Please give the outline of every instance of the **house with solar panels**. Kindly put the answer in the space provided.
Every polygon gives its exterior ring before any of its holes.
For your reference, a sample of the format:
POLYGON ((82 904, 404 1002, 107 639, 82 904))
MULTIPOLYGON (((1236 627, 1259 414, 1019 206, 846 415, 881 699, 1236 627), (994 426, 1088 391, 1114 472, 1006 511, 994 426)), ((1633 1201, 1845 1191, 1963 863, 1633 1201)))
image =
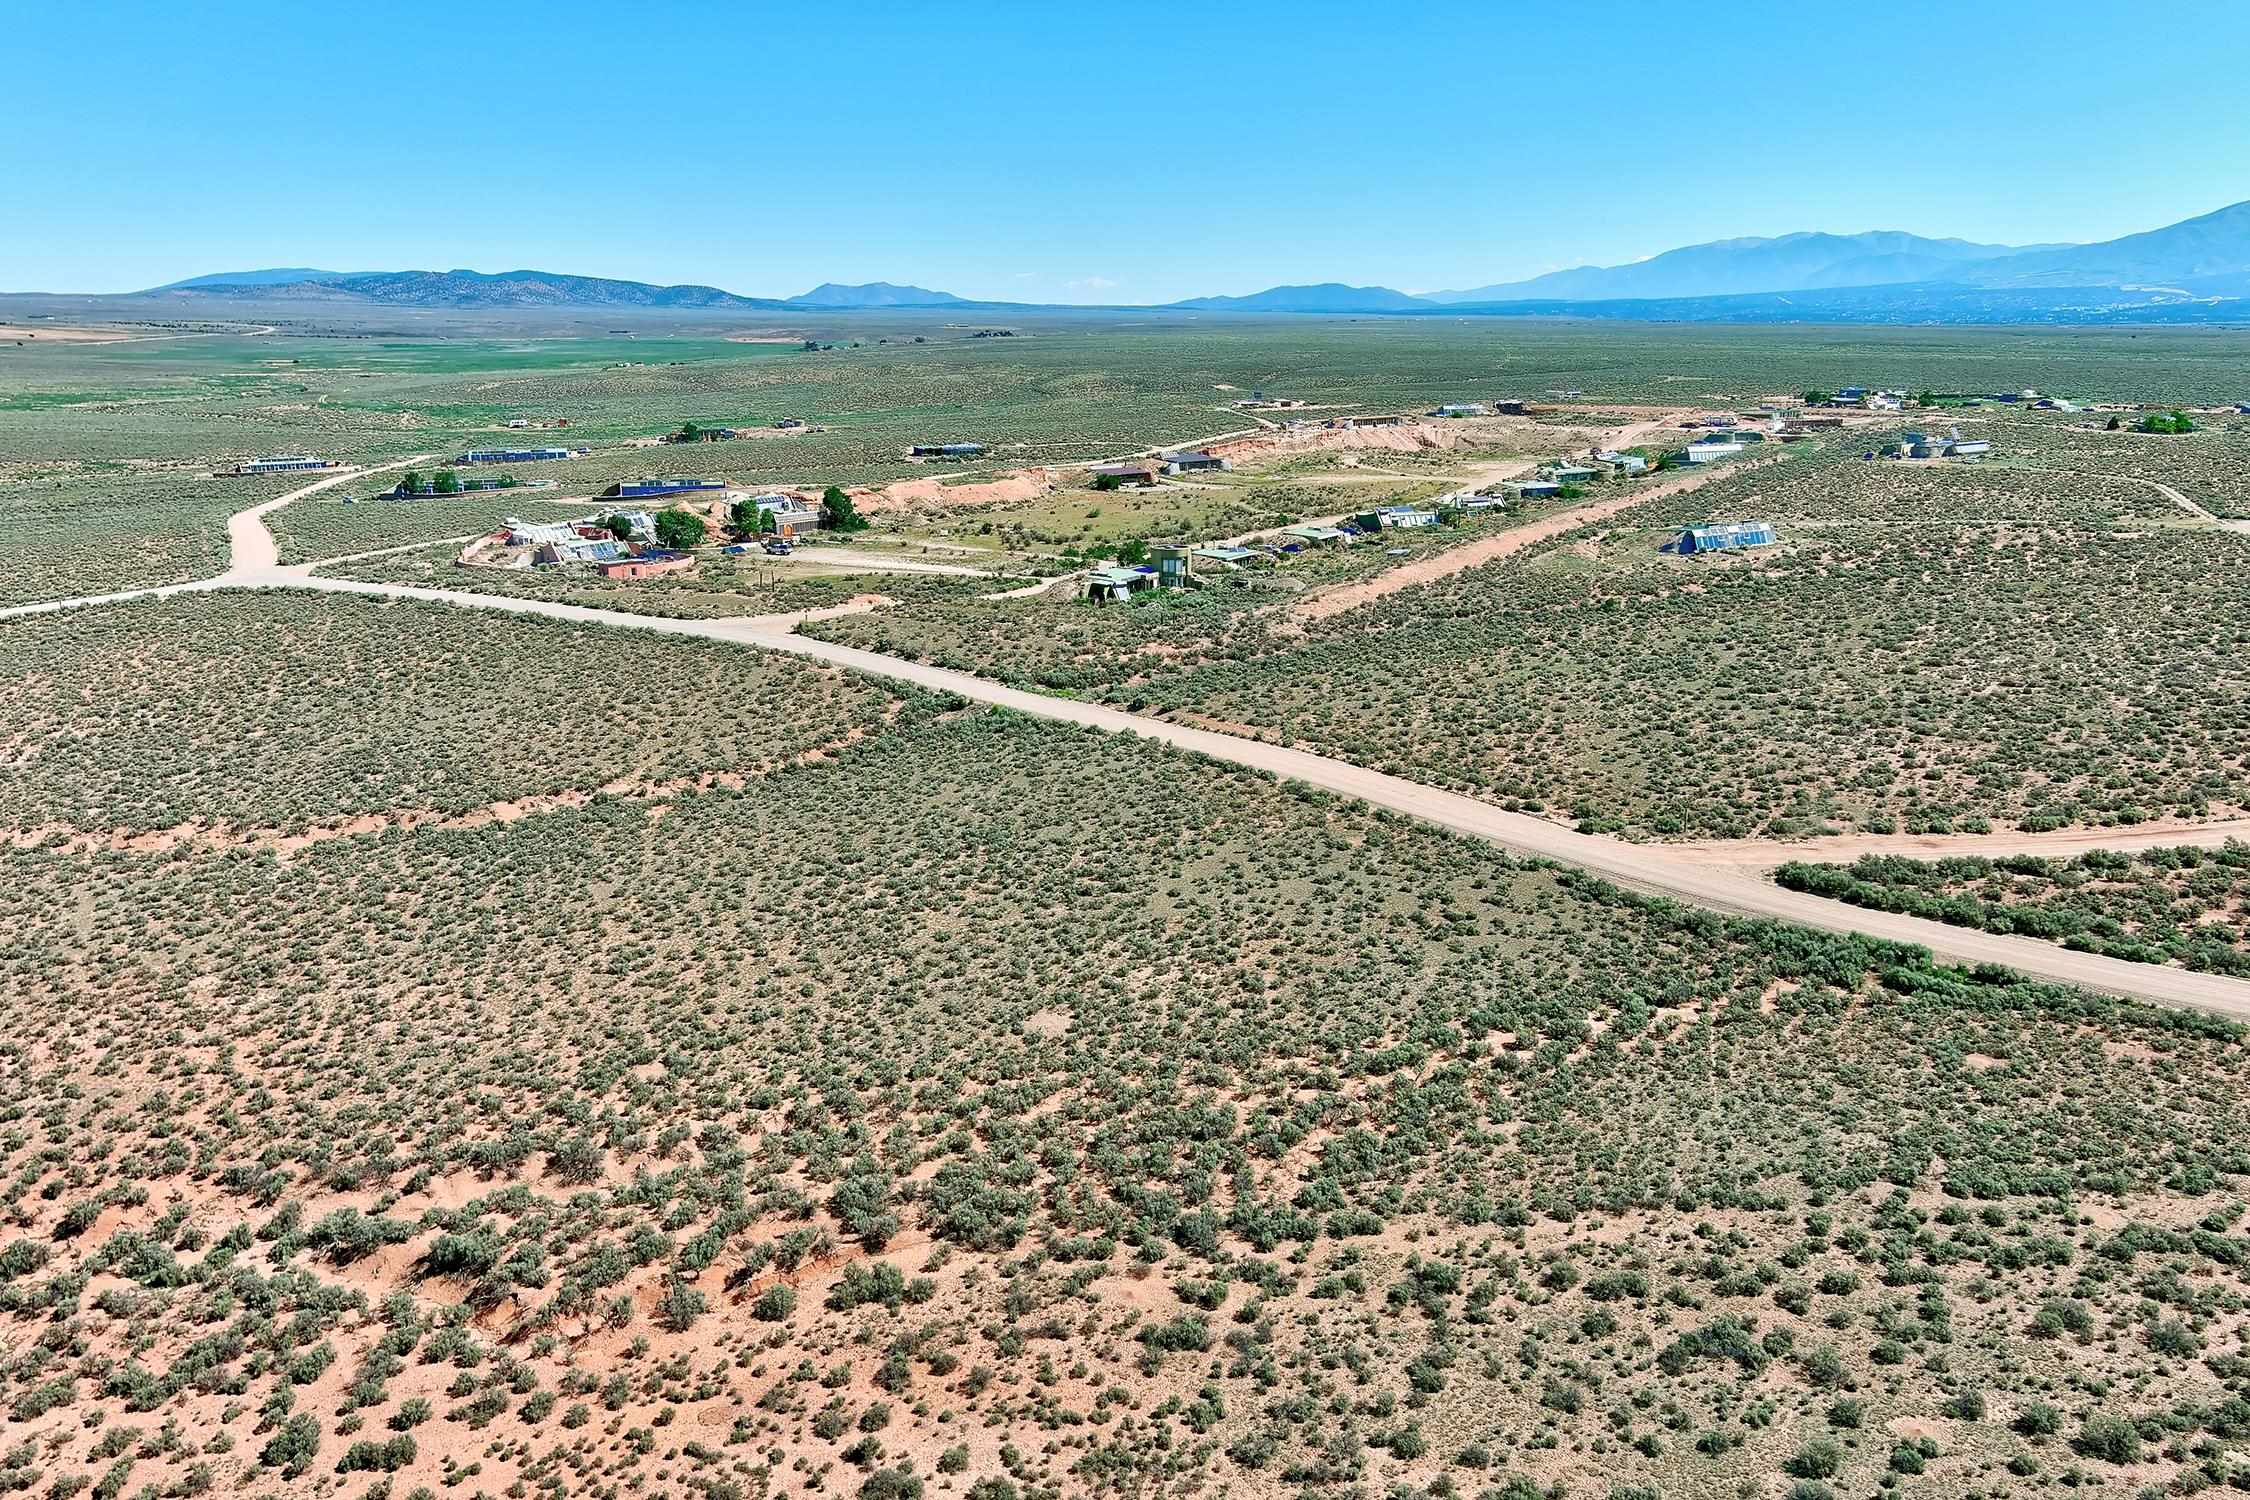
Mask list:
POLYGON ((679 495, 695 497, 710 497, 724 494, 728 486, 724 479, 661 478, 624 481, 606 488, 598 498, 619 500, 660 498, 679 495))
POLYGON ((1753 520, 1685 528, 1679 535, 1675 549, 1679 555, 1688 556, 1714 552, 1737 550, 1772 544, 1779 538, 1771 521, 1753 520))

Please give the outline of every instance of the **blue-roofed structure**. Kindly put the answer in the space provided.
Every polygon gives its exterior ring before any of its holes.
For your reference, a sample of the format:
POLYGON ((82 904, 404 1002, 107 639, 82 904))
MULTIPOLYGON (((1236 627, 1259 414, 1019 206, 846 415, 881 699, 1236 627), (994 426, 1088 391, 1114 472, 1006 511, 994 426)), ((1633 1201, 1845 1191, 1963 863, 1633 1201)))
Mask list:
POLYGON ((1676 546, 1680 556, 1753 547, 1771 544, 1779 539, 1771 521, 1741 521, 1686 528, 1680 533, 1676 546))
POLYGON ((664 478, 621 482, 604 491, 602 498, 623 499, 643 499, 685 494, 719 494, 727 490, 727 481, 719 479, 664 478))
POLYGON ((462 454, 454 461, 458 464, 509 463, 564 460, 582 456, 585 451, 556 447, 526 449, 495 449, 473 450, 462 454))

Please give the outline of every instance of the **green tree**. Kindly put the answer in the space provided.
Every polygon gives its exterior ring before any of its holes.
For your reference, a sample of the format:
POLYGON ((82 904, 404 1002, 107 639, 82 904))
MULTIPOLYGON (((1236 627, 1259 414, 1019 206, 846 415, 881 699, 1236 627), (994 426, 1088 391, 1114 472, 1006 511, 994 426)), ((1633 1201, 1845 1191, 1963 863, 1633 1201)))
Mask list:
POLYGON ((1099 492, 1113 492, 1122 488, 1123 480, 1121 476, 1114 474, 1101 474, 1096 477, 1091 488, 1099 492))
POLYGON ((460 483, 457 475, 453 469, 442 469, 436 474, 433 484, 435 492, 442 495, 453 495, 460 493, 460 483))
POLYGON ((1806 405, 1822 405, 1834 398, 1831 392, 1814 389, 1809 389, 1803 392, 1802 399, 1806 405))
POLYGON ((854 532, 864 530, 870 525, 863 517, 859 516, 849 495, 839 486, 831 485, 824 491, 821 502, 821 511, 824 522, 830 529, 842 532, 854 532))
POLYGON ((706 527, 702 519, 684 510, 668 509, 658 514, 654 521, 655 539, 661 547, 676 550, 687 550, 701 543, 706 533, 706 527))
POLYGON ((752 499, 744 498, 733 501, 729 514, 730 527, 738 535, 748 535, 763 530, 762 518, 764 514, 752 499))
POLYGON ((603 523, 615 539, 622 541, 629 539, 632 531, 631 524, 622 513, 614 513, 605 518, 603 523))
POLYGON ((677 434, 678 440, 684 442, 693 442, 699 438, 701 431, 699 425, 691 421, 683 423, 677 434))
MULTIPOLYGON (((398 483, 397 494, 410 495, 418 491, 421 485, 421 478, 417 471, 408 470, 402 476, 398 483)), ((2111 424, 2115 425, 2114 417, 2111 424)))

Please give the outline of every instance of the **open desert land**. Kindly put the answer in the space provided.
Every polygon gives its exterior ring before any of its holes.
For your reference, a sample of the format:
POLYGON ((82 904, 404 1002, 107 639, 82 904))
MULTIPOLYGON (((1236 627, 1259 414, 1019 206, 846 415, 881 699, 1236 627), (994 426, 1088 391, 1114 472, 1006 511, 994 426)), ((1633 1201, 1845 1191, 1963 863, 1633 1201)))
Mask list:
POLYGON ((421 339, 336 329, 0 352, 0 764, 0 1400, 5 1484, 35 1494, 662 1497, 1469 1496, 1501 1500, 2194 1494, 2249 1473, 2242 855, 2250 779, 2240 474, 2247 419, 2216 411, 2165 437, 1995 404, 1864 420, 1702 465, 1463 510, 1458 499, 1611 445, 1675 452, 1691 420, 1846 383, 2210 407, 2244 365, 2241 334, 1025 319, 1003 340, 932 314, 875 314, 835 329, 676 329, 576 338, 479 326, 421 339), (815 532, 789 556, 724 552, 725 505, 679 571, 648 579, 460 560, 493 527, 601 513, 600 489, 654 473, 853 502, 864 530, 815 532), (1086 580, 1163 542, 1262 543, 1387 506, 1432 507, 1434 524, 1207 569, 1197 587, 1092 603, 1086 580), (375 501, 519 417, 587 456, 510 467, 554 487, 375 501), (1374 443, 1245 420, 1234 394, 1259 389, 1439 433, 1374 443), (1097 490, 1095 463, 1234 441, 1229 468, 1097 490), (1994 444, 1976 464, 1867 459, 1898 430, 1959 425, 1994 444), (1756 518, 1778 539, 1714 557, 1665 550, 1686 525, 1756 518), (644 445, 681 424, 771 426, 788 440, 644 445), (2001 843, 2116 834, 2134 852, 2028 855, 2001 843), (1445 401, 1527 397, 1531 416, 1420 417, 1445 401), (230 477, 246 457, 315 454, 338 470, 230 477), (1956 839, 1927 869, 1884 851, 1956 839))

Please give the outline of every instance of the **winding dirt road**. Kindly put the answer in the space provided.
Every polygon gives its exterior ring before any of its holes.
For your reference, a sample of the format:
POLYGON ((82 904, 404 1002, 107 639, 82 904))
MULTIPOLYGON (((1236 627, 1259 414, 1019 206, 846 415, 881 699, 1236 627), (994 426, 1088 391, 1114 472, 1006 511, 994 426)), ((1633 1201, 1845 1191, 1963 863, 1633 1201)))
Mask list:
MULTIPOLYGON (((806 658, 1042 718, 1146 739, 1353 798, 1527 855, 1573 865, 1622 886, 1707 909, 1919 945, 1951 963, 2001 965, 2040 979, 2250 1021, 2250 982, 2083 953, 2025 938, 1993 934, 1848 905, 1777 887, 1757 877, 1755 861, 1714 858, 1715 846, 1674 849, 1631 844, 1586 834, 1469 798, 1294 748, 1135 715, 1113 707, 1030 692, 968 674, 789 633, 788 619, 669 619, 541 600, 315 576, 312 563, 281 567, 263 518, 282 504, 342 480, 336 476, 236 516, 229 526, 238 551, 227 574, 202 582, 18 608, 6 614, 39 613, 124 599, 225 587, 280 587, 426 602, 668 635, 693 636, 806 658)), ((2205 842, 2211 829, 2181 829, 2178 842, 2205 842)), ((1818 846, 1770 845, 1780 859, 1818 846)))

